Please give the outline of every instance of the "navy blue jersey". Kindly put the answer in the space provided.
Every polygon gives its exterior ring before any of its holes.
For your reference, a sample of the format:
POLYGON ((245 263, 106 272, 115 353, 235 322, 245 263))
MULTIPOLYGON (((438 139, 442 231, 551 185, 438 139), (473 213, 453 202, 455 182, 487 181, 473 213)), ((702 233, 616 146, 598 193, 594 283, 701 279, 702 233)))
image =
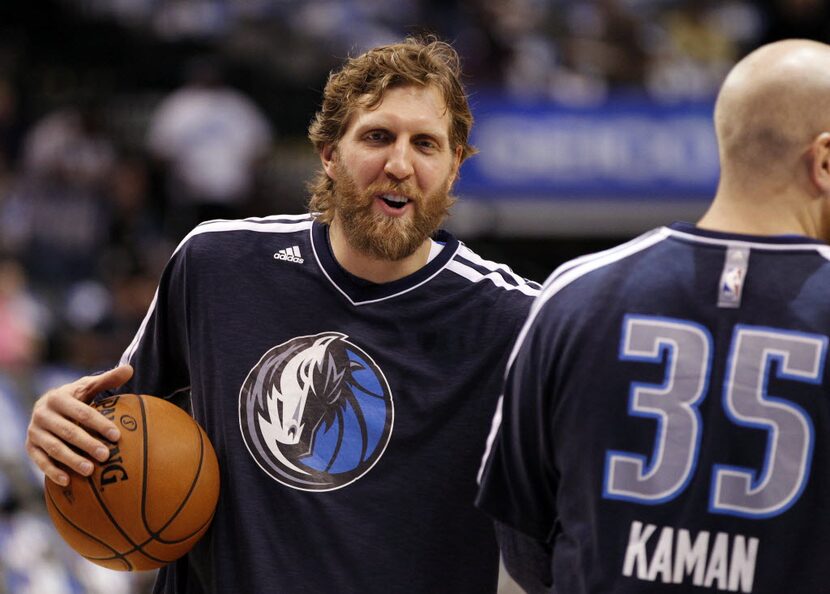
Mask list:
POLYGON ((181 243, 164 271, 154 303, 123 359, 135 366, 135 376, 120 390, 169 397, 189 393, 190 408, 211 439, 220 461, 222 487, 212 528, 187 557, 161 570, 155 591, 171 594, 283 593, 494 592, 499 560, 490 519, 473 507, 478 463, 500 390, 508 355, 539 287, 513 274, 507 267, 486 261, 442 231, 433 241, 433 259, 415 274, 388 284, 375 284, 353 277, 336 263, 330 250, 326 227, 304 215, 204 223, 181 243))
POLYGON ((759 237, 706 232, 684 223, 653 231, 619 247, 564 264, 548 279, 511 356, 504 397, 499 406, 484 462, 478 505, 499 520, 552 546, 553 585, 559 593, 722 591, 778 594, 826 592, 830 581, 830 394, 825 367, 830 327, 830 246, 802 237, 759 237))

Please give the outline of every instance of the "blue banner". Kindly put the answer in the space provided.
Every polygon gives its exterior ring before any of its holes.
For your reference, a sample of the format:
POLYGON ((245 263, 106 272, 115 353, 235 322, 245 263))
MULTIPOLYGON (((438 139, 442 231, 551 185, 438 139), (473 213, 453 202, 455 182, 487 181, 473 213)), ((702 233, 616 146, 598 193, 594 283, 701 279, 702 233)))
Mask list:
POLYGON ((573 198, 593 197, 607 199, 691 199, 712 198, 719 174, 717 147, 712 122, 713 102, 674 104, 663 104, 641 100, 610 101, 597 107, 570 107, 548 103, 521 105, 503 100, 474 98, 471 103, 476 120, 471 141, 481 152, 463 164, 456 192, 466 198, 482 199, 573 198))

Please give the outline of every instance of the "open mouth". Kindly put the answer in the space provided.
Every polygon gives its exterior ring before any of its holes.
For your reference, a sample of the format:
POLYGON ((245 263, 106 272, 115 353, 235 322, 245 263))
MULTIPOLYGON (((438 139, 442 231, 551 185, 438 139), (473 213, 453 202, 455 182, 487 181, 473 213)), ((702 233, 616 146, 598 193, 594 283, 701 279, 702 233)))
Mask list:
POLYGON ((410 201, 407 197, 401 196, 388 194, 384 194, 379 196, 390 208, 397 209, 402 209, 410 201))

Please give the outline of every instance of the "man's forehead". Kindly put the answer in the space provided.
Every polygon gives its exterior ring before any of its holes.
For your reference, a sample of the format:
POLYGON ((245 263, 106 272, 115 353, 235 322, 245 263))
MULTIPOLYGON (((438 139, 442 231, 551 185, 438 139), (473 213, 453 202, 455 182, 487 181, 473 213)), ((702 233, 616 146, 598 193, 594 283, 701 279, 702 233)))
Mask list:
POLYGON ((424 86, 410 85, 402 85, 389 88, 384 92, 379 101, 372 106, 372 96, 367 94, 359 97, 356 102, 349 121, 349 129, 355 124, 361 125, 372 123, 386 123, 390 125, 398 123, 416 123, 421 126, 433 128, 433 133, 448 135, 451 120, 449 108, 440 89, 433 85, 424 86), (397 108, 399 103, 408 102, 413 99, 416 103, 415 109, 402 110, 397 108))

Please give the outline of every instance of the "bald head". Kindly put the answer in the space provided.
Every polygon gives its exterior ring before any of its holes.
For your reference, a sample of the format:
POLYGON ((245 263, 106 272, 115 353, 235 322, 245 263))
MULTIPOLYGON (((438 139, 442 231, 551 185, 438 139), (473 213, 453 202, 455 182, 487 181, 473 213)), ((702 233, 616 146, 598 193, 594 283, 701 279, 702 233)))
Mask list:
POLYGON ((715 112, 715 124, 720 150, 723 173, 729 175, 763 174, 767 177, 782 173, 792 172, 800 156, 818 134, 830 130, 830 46, 818 42, 805 40, 786 40, 765 45, 751 53, 735 66, 725 80, 718 97, 715 112))

